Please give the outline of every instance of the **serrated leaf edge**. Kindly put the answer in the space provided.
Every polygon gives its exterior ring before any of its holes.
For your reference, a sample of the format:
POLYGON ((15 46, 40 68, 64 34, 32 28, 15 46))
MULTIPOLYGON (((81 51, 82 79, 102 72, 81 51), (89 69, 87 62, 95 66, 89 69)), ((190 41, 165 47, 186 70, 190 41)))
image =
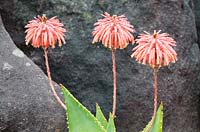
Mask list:
POLYGON ((112 113, 109 114, 109 119, 108 124, 106 130, 106 132, 108 132, 108 129, 110 124, 114 126, 114 132, 116 132, 116 130, 113 117, 112 118, 112 113))
MULTIPOLYGON (((78 104, 78 108, 79 106, 84 112, 89 113, 89 115, 85 115, 92 119, 96 124, 97 122, 97 124, 101 129, 102 131, 106 132, 106 131, 102 125, 101 124, 92 113, 88 110, 87 109, 87 108, 80 103, 69 91, 67 88, 65 88, 61 83, 60 86, 63 92, 64 89, 66 91, 66 95, 67 93, 73 100, 74 98, 74 101, 78 104)), ((70 131, 70 122, 68 118, 69 111, 67 110, 69 109, 66 109, 67 119, 68 128, 70 131)), ((63 94, 65 94, 64 91, 63 94)), ((65 103, 67 103, 66 100, 65 103)))
MULTIPOLYGON (((161 113, 161 117, 163 117, 163 103, 161 101, 161 103, 157 111, 158 112, 160 108, 161 113)), ((141 131, 139 132, 146 132, 146 131, 149 127, 152 121, 151 119, 150 123, 149 121, 145 128, 141 131)), ((161 120, 161 129, 160 127, 161 131, 159 132, 162 132, 163 120, 163 118, 161 120)), ((157 114, 157 113, 156 112, 156 114, 157 114)), ((155 121, 155 120, 154 119, 154 121, 155 121)))
MULTIPOLYGON (((99 113, 103 119, 104 121, 105 123, 106 121, 106 126, 107 128, 108 123, 108 122, 103 113, 99 105, 98 104, 97 102, 96 105, 96 117, 98 121, 97 114, 99 110, 99 113)), ((103 127, 104 127, 102 123, 100 122, 102 121, 99 121, 103 127)), ((106 129, 106 128, 105 128, 105 129, 106 129)))

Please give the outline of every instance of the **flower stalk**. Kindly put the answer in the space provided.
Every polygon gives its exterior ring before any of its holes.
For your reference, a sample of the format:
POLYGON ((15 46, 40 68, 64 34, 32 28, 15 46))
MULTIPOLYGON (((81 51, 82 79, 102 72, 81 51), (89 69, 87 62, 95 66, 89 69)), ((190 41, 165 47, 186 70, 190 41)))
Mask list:
POLYGON ((116 92, 117 88, 116 83, 116 50, 114 49, 112 49, 112 56, 113 70, 112 68, 113 72, 113 103, 112 114, 113 118, 115 118, 116 108, 116 92))
POLYGON ((157 84, 157 80, 158 68, 154 68, 153 70, 154 78, 154 109, 152 119, 150 126, 147 131, 148 132, 150 131, 152 127, 156 117, 157 105, 158 91, 157 84))
POLYGON ((49 83, 50 86, 54 96, 59 104, 66 110, 66 106, 61 100, 57 94, 55 90, 55 88, 52 81, 51 74, 49 66, 48 57, 47 49, 43 48, 44 52, 45 60, 46 68, 48 77, 49 83))

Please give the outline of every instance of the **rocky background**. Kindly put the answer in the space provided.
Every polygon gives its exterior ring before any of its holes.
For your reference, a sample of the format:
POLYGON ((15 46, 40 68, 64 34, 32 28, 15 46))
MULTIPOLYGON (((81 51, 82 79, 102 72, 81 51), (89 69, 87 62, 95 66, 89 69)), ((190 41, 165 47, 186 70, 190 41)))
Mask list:
MULTIPOLYGON (((0 12, 5 27, 15 44, 20 49, 36 64, 45 72, 43 52, 39 49, 35 49, 30 46, 26 46, 24 40, 24 26, 35 16, 39 14, 47 14, 48 17, 57 16, 63 22, 67 30, 66 37, 66 45, 49 51, 50 66, 52 70, 53 79, 58 83, 62 83, 88 108, 94 113, 95 111, 95 102, 99 103, 107 117, 112 108, 112 69, 111 52, 100 44, 91 45, 92 38, 91 33, 93 28, 93 24, 98 18, 102 18, 100 14, 106 11, 112 14, 125 14, 138 33, 140 33, 144 30, 151 32, 155 29, 171 34, 177 42, 175 49, 178 54, 178 62, 169 66, 161 68, 159 72, 159 101, 163 101, 164 105, 164 132, 200 132, 200 52, 199 48, 200 44, 200 0, 98 0, 0 0, 0 12)), ((65 120, 63 119, 64 111, 56 104, 48 87, 48 83, 45 79, 41 79, 36 75, 41 74, 42 78, 46 78, 34 64, 30 62, 34 67, 33 69, 25 70, 27 67, 23 65, 18 61, 15 63, 11 60, 10 51, 5 52, 14 46, 5 30, 0 29, 0 53, 2 60, 1 67, 0 90, 0 131, 5 132, 47 132, 62 132, 66 131, 65 120), (20 65, 12 72, 16 74, 15 80, 19 80, 18 76, 26 76, 20 81, 13 81, 13 74, 4 79, 4 76, 11 72, 5 73, 5 59, 14 65, 20 65), (14 101, 20 105, 15 106, 19 111, 13 110, 13 106, 8 104, 14 101), (27 101, 20 97, 25 94, 28 94, 27 101), (10 93, 15 94, 14 98, 10 93), (20 111, 22 114, 15 114, 20 111), (30 80, 25 85, 26 80, 30 80), (27 121, 22 121, 24 117, 27 121), (25 71, 29 72, 27 75, 25 71), (41 111, 41 104, 43 109, 41 111), (34 112, 33 115, 30 111, 34 112)), ((117 113, 116 124, 118 132, 139 132, 145 126, 152 116, 153 108, 153 83, 152 70, 147 66, 138 64, 135 60, 130 58, 133 46, 129 45, 126 49, 117 51, 117 113)))

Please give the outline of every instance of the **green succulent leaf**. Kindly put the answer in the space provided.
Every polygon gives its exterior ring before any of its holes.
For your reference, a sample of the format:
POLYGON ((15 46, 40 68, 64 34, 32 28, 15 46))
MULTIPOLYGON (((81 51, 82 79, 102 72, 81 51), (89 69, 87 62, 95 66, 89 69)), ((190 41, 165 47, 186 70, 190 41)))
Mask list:
MULTIPOLYGON (((157 111, 155 120, 154 121, 153 125, 150 131, 148 132, 162 132, 163 120, 163 104, 161 103, 157 111)), ((142 132, 146 132, 150 126, 150 125, 152 121, 152 119, 148 124, 143 130, 142 132)))
POLYGON ((110 113, 108 125, 106 131, 107 132, 116 132, 116 130, 113 118, 111 113, 110 113))
POLYGON ((97 119, 101 124, 104 128, 105 130, 107 127, 107 125, 108 123, 104 115, 103 116, 103 112, 102 112, 100 107, 97 103, 96 106, 96 117, 97 119))
POLYGON ((92 115, 90 111, 85 108, 68 90, 62 85, 60 85, 63 93, 64 95, 66 105, 67 109, 66 111, 67 119, 68 126, 69 132, 106 132, 106 131, 98 120, 92 115))

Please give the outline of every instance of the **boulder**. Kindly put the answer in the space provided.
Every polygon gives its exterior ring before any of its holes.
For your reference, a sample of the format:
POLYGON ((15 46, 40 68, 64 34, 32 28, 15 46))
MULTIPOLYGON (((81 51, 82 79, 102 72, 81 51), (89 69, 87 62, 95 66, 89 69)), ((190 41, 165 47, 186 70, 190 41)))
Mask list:
MULTIPOLYGON (((103 47, 100 43, 92 45, 92 37, 91 33, 93 29, 93 25, 101 16, 100 14, 106 11, 112 14, 124 14, 135 27, 137 33, 141 33, 145 30, 152 33, 154 29, 169 33, 177 42, 175 49, 178 55, 178 61, 174 64, 164 67, 159 70, 159 80, 158 84, 159 92, 159 102, 163 100, 164 106, 164 121, 163 132, 199 132, 200 128, 200 122, 199 118, 200 108, 199 102, 200 88, 198 85, 200 84, 200 53, 197 41, 197 32, 195 24, 195 18, 193 10, 193 2, 190 0, 111 0, 53 0, 44 1, 38 0, 33 1, 29 0, 11 0, 0 2, 3 20, 8 31, 18 47, 29 57, 45 71, 42 51, 34 49, 30 46, 26 47, 24 43, 24 25, 36 15, 45 13, 48 17, 57 16, 63 22, 67 30, 66 37, 66 45, 49 51, 50 65, 52 72, 53 79, 57 82, 61 82, 87 107, 94 113, 95 111, 95 102, 98 102, 107 117, 112 108, 112 67, 111 54, 110 50, 103 47)), ((147 123, 151 118, 153 110, 153 74, 151 69, 147 66, 139 64, 133 59, 129 58, 132 52, 133 45, 129 45, 125 50, 117 50, 117 113, 116 123, 118 132, 137 132, 143 129, 147 123)))
MULTIPOLYGON (((0 17, 0 131, 3 132, 61 132, 65 131, 66 127, 65 112, 59 105, 54 98, 48 83, 47 77, 40 68, 36 65, 19 49, 15 45, 6 31, 0 17)), ((55 83, 55 85, 59 93, 59 87, 55 83)))

